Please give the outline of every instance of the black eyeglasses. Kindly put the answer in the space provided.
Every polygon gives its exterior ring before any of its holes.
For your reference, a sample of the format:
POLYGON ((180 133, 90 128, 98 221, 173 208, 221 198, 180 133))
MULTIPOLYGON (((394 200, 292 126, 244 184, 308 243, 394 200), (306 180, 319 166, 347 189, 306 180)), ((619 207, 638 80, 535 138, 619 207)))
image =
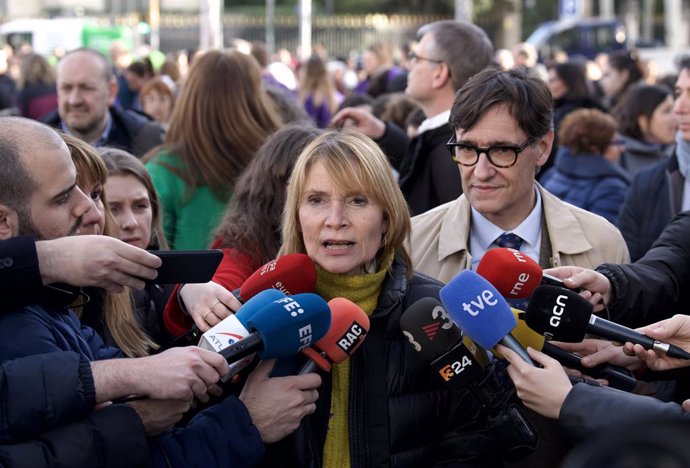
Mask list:
POLYGON ((517 160, 518 154, 525 150, 532 142, 532 138, 529 138, 518 146, 514 145, 499 145, 481 148, 468 143, 460 143, 455 140, 456 136, 453 136, 446 145, 451 154, 453 160, 458 164, 464 166, 473 166, 478 162, 480 154, 485 154, 492 165, 501 168, 505 168, 513 166, 517 160))
POLYGON ((438 60, 425 57, 417 55, 415 52, 410 51, 407 55, 407 59, 413 64, 418 61, 422 60, 438 64, 444 63, 444 61, 442 60, 438 60))

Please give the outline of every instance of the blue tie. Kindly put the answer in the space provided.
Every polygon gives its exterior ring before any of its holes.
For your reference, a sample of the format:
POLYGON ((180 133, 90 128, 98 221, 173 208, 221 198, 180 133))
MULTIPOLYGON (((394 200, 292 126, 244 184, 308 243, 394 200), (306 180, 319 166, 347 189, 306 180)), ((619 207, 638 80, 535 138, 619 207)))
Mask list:
POLYGON ((497 239, 493 242, 500 247, 509 248, 519 250, 523 241, 523 239, 517 235, 512 233, 505 233, 495 238, 497 239))

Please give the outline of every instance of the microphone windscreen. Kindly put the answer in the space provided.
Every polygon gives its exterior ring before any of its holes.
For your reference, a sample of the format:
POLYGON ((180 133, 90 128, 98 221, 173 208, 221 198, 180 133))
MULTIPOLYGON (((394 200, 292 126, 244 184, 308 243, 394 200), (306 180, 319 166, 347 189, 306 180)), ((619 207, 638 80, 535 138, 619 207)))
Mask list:
POLYGON ((339 363, 344 361, 362 344, 369 330, 370 324, 369 317, 358 305, 347 299, 338 297, 327 302, 331 312, 331 323, 326 335, 315 343, 314 347, 318 350, 324 352, 332 363, 339 363))
POLYGON ((310 257, 305 254, 287 254, 267 263, 255 271, 243 284, 240 289, 240 296, 246 301, 261 291, 268 289, 277 289, 288 295, 314 291, 316 283, 316 268, 310 257))
POLYGON ((507 303, 500 293, 486 280, 471 270, 464 270, 440 290, 440 298, 451 318, 465 334, 469 335, 478 345, 485 349, 491 349, 509 333, 516 325, 516 321, 507 303))
POLYGON ((251 331, 257 331, 263 339, 263 350, 257 353, 261 359, 277 358, 295 353, 311 345, 322 338, 330 328, 331 314, 328 305, 320 296, 310 293, 303 293, 279 299, 265 306, 253 315, 247 322, 247 328, 251 331))
POLYGON ((404 334, 410 343, 422 356, 427 361, 432 361, 445 353, 460 340, 462 335, 461 331, 452 321, 449 315, 443 306, 436 298, 426 297, 417 301, 405 310, 400 319, 400 326, 404 334))
POLYGON ((581 342, 585 337, 593 307, 588 301, 575 292, 554 286, 543 285, 536 288, 533 293, 526 310, 525 321, 530 328, 543 335, 548 340, 552 339, 565 342, 581 342))
POLYGON ((477 273, 488 281, 507 299, 519 299, 529 297, 533 290, 540 284, 543 274, 541 267, 533 259, 517 250, 506 248, 494 248, 488 250, 483 256, 477 267, 477 273))
POLYGON ((266 290, 259 292, 241 306, 235 314, 238 320, 246 326, 248 319, 265 306, 279 299, 286 297, 284 293, 276 289, 266 289, 266 290))

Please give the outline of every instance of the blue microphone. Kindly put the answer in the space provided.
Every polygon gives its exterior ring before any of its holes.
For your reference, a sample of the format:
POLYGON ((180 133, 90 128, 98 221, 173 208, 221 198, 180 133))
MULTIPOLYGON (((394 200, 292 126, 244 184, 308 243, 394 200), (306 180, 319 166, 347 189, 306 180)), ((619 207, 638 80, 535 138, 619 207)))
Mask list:
POLYGON ((237 311, 235 315, 240 322, 246 327, 247 321, 268 304, 287 296, 283 292, 276 289, 267 289, 260 292, 244 303, 237 311))
POLYGON ((266 305, 253 315, 247 322, 247 328, 252 332, 246 337, 233 344, 220 352, 229 362, 233 362, 250 354, 255 351, 261 359, 268 359, 277 358, 293 354, 309 346, 323 337, 330 327, 331 316, 328 304, 318 295, 310 293, 303 293, 292 296, 281 298, 266 305))
POLYGON ((464 270, 439 291, 440 299, 453 321, 482 348, 491 349, 499 343, 514 351, 524 360, 532 365, 535 365, 526 351, 510 333, 516 327, 517 323, 507 302, 493 285, 476 273, 469 270, 464 270))

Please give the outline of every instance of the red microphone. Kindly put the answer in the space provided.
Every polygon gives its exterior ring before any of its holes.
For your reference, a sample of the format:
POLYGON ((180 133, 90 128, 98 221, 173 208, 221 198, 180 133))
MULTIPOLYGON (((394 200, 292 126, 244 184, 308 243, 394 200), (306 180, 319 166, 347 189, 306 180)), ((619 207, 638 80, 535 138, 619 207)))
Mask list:
POLYGON ((306 292, 313 292, 316 285, 316 268, 309 255, 296 253, 282 256, 265 264, 258 269, 248 278, 238 290, 232 291, 238 300, 243 303, 262 291, 268 289, 276 289, 287 295, 293 295, 306 292))
POLYGON ((308 363, 304 365, 298 374, 300 375, 321 370, 330 372, 333 364, 337 364, 347 359, 363 342, 370 327, 369 316, 357 305, 346 298, 335 298, 328 302, 331 311, 331 325, 326 335, 314 344, 312 348, 308 348, 302 351, 310 359, 308 363))
MULTIPOLYGON (((521 299, 530 297, 534 289, 540 285, 546 285, 555 286, 567 289, 559 278, 544 273, 538 263, 525 254, 517 250, 508 248, 494 248, 487 251, 479 262, 476 272, 494 286, 502 296, 508 299, 521 299)), ((570 289, 578 293, 580 289, 570 289)))

